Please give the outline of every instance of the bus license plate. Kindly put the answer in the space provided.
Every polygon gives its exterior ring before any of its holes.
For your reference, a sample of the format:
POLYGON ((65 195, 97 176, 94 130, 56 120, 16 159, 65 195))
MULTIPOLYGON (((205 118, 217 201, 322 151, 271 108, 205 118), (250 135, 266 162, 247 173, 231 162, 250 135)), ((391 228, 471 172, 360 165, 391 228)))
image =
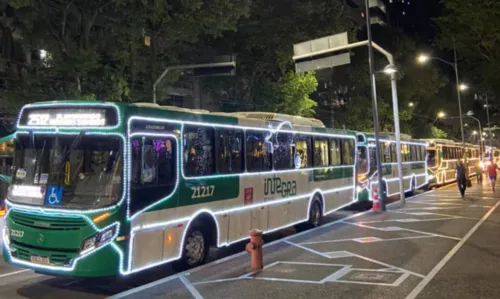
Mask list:
POLYGON ((49 257, 33 256, 31 256, 31 262, 38 264, 41 264, 46 265, 50 264, 49 257))

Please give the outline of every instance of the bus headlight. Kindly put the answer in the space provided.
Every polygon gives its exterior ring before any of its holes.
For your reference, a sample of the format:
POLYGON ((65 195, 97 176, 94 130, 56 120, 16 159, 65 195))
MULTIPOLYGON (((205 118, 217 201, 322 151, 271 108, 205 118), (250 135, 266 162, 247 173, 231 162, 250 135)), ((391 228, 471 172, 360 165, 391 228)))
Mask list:
POLYGON ((82 246, 80 253, 80 255, 83 255, 105 244, 112 239, 115 234, 116 225, 106 230, 101 233, 96 234, 84 240, 82 246))
POLYGON ((6 246, 10 246, 10 232, 8 228, 9 227, 5 227, 3 230, 3 241, 6 246))

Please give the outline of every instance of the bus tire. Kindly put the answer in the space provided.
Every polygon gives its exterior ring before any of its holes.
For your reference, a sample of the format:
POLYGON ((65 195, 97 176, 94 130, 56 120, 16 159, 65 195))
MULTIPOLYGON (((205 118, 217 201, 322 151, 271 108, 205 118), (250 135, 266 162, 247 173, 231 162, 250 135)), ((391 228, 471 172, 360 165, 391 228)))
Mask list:
POLYGON ((317 227, 321 225, 321 221, 323 216, 323 212, 321 202, 320 196, 318 195, 314 195, 314 197, 310 204, 309 213, 308 226, 313 227, 317 227))
POLYGON ((174 269, 178 271, 182 271, 196 267, 204 264, 207 259, 209 252, 210 242, 209 235, 206 230, 200 225, 194 225, 190 226, 187 231, 183 243, 181 259, 173 264, 174 269))

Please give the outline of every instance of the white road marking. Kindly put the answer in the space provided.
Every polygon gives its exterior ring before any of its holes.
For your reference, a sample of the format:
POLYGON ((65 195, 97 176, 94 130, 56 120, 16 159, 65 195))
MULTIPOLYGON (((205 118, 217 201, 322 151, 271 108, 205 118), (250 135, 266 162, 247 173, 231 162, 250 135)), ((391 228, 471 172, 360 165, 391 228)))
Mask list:
POLYGON ((482 217, 480 221, 477 222, 475 226, 471 228, 471 229, 448 253, 424 278, 412 291, 405 299, 413 299, 417 297, 420 293, 427 285, 437 274, 446 264, 458 251, 477 230, 486 220, 494 211, 499 205, 500 201, 496 201, 498 202, 482 217))
POLYGON ((15 271, 7 273, 1 274, 0 273, 0 278, 6 277, 8 276, 15 275, 31 271, 32 270, 26 269, 23 270, 15 271))
MULTIPOLYGON (((377 243, 380 242, 395 241, 425 238, 436 237, 438 236, 429 235, 426 235, 422 236, 414 236, 404 237, 390 238, 375 240, 369 242, 365 242, 361 244, 377 243)), ((300 243, 298 244, 305 245, 314 244, 335 243, 341 242, 352 241, 356 242, 355 239, 342 239, 338 240, 334 240, 316 241, 300 243)), ((358 239, 360 238, 355 238, 358 239)))
POLYGON ((184 275, 182 275, 179 277, 181 281, 193 296, 196 299, 203 299, 203 297, 198 291, 184 275))

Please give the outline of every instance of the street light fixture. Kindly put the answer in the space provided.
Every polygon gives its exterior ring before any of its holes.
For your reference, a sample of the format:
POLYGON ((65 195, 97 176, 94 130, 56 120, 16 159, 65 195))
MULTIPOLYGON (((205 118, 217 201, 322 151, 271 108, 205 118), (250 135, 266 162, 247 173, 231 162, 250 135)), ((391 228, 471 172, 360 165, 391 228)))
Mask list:
POLYGON ((390 64, 386 66, 382 71, 383 73, 388 74, 388 75, 397 73, 398 71, 397 67, 394 65, 390 64))
POLYGON ((413 107, 414 105, 414 103, 413 102, 409 102, 408 106, 409 104, 409 107, 413 107))
POLYGON ((438 118, 442 118, 446 116, 445 112, 441 112, 443 111, 439 112, 437 116, 438 118))
POLYGON ((459 85, 459 90, 462 91, 467 90, 469 88, 468 85, 462 83, 462 84, 459 85))
POLYGON ((428 55, 422 54, 417 57, 417 61, 420 63, 424 63, 428 61, 429 59, 430 61, 430 57, 428 55))
POLYGON ((473 135, 477 135, 478 133, 475 129, 472 133, 473 135))

